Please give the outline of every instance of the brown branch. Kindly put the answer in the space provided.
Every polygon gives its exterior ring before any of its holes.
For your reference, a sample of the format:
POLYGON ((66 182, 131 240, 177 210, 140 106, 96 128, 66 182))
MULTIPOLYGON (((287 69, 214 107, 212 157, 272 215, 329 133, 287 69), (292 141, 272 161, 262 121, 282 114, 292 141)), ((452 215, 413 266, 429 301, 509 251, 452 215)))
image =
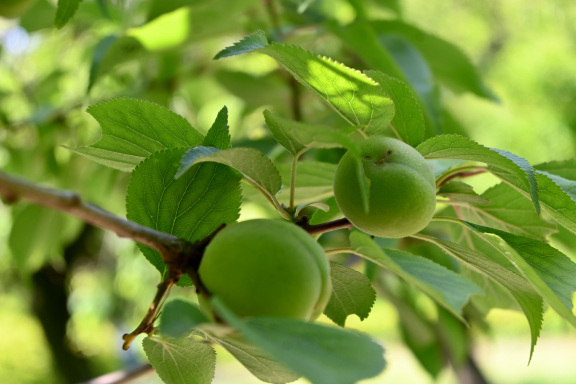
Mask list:
POLYGON ((344 218, 320 224, 312 225, 309 224, 309 220, 307 217, 303 217, 301 221, 296 223, 298 225, 308 232, 309 234, 314 235, 332 231, 345 228, 349 229, 353 228, 353 225, 348 219, 344 218))
POLYGON ((149 228, 112 214, 95 205, 83 202, 79 195, 73 192, 42 187, 0 171, 0 193, 6 202, 13 203, 21 199, 26 199, 38 204, 68 213, 96 226, 112 231, 120 237, 130 238, 138 242, 156 250, 161 254, 165 262, 169 264, 175 261, 177 255, 188 251, 191 246, 189 242, 176 236, 149 228))
POLYGON ((80 384, 125 384, 135 380, 154 371, 154 368, 149 364, 145 364, 131 369, 118 371, 109 373, 98 377, 80 384))

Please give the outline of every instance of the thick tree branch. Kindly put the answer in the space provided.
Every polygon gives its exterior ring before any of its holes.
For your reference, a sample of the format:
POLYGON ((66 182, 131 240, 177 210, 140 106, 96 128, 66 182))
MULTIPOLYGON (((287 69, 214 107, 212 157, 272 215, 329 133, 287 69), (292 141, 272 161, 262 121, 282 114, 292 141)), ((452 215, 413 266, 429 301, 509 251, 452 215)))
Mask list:
POLYGON ((143 226, 112 214, 95 205, 83 202, 79 195, 73 192, 42 187, 21 179, 0 172, 0 193, 6 202, 12 203, 21 199, 25 199, 44 206, 66 212, 98 227, 112 231, 120 237, 130 238, 138 242, 156 250, 161 254, 165 262, 169 264, 175 262, 176 256, 187 251, 191 248, 191 244, 185 240, 172 235, 143 226))

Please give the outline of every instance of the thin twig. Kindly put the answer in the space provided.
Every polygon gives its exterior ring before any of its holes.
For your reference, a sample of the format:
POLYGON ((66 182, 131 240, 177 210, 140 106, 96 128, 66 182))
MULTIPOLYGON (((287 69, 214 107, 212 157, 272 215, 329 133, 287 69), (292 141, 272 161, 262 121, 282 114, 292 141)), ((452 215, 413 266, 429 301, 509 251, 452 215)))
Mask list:
POLYGON ((349 220, 345 218, 332 221, 320 224, 310 225, 306 216, 301 221, 296 223, 298 225, 312 235, 314 235, 332 231, 345 228, 349 229, 353 228, 353 224, 349 220))
POLYGON ((154 371, 154 368, 149 364, 143 364, 143 365, 130 369, 112 372, 79 384, 125 384, 137 379, 154 371))

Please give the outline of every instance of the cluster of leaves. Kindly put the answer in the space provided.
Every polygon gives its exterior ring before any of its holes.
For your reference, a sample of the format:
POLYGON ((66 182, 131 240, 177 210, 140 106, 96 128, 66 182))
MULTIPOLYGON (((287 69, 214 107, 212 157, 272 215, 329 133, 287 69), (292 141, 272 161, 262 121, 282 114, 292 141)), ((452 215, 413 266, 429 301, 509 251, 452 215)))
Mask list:
MULTIPOLYGON (((365 274, 335 262, 331 266, 334 294, 325 314, 340 327, 353 313, 363 319, 369 315, 376 293, 396 306, 404 342, 433 376, 445 367, 465 364, 470 338, 465 325, 479 321, 493 307, 522 310, 531 329, 531 354, 540 332, 545 304, 551 307, 572 325, 576 325, 572 307, 575 267, 573 262, 546 241, 557 230, 576 235, 576 161, 555 161, 534 166, 513 154, 470 141, 440 99, 441 85, 456 93, 468 92, 487 99, 496 99, 465 55, 455 46, 400 19, 371 20, 368 1, 349 1, 357 16, 354 22, 342 24, 320 2, 281 0, 284 21, 295 29, 286 31, 261 21, 262 3, 251 0, 197 2, 157 0, 150 2, 143 25, 97 38, 94 44, 87 90, 102 97, 102 84, 120 73, 126 63, 140 62, 160 67, 159 76, 168 85, 188 70, 195 76, 209 76, 199 69, 167 64, 179 59, 188 44, 210 44, 209 38, 265 28, 279 42, 294 34, 296 43, 309 44, 305 33, 298 35, 298 27, 322 26, 320 36, 336 39, 341 51, 318 44, 314 47, 363 69, 363 73, 294 45, 271 42, 259 31, 217 54, 217 59, 252 52, 268 55, 280 64, 315 97, 306 116, 296 107, 289 120, 289 99, 284 97, 279 70, 262 77, 231 69, 219 69, 209 74, 217 85, 245 101, 243 116, 266 105, 264 120, 274 141, 262 150, 261 142, 252 141, 232 146, 226 108, 221 109, 210 130, 203 136, 184 118, 159 105, 131 98, 117 98, 90 106, 88 111, 102 126, 102 138, 92 146, 68 148, 113 169, 131 173, 125 207, 131 220, 194 242, 205 238, 222 224, 237 221, 243 201, 262 201, 241 180, 254 187, 278 216, 298 222, 306 214, 310 224, 322 224, 341 217, 332 195, 332 176, 341 148, 354 151, 356 138, 381 133, 394 136, 417 148, 436 170, 440 208, 433 224, 422 234, 397 242, 370 238, 357 231, 343 231, 343 245, 329 252, 359 255, 364 260, 365 274), (500 182, 479 195, 463 177, 489 172, 500 182), (438 315, 436 322, 425 317, 416 299, 422 292, 434 301, 438 315), (270 155, 278 143, 288 151, 288 158, 270 155), (253 22, 241 24, 238 15, 248 13, 253 22), (318 108, 314 100, 321 100, 332 112, 318 108)), ((173 301, 165 306, 157 333, 143 341, 149 359, 165 382, 209 383, 214 375, 215 353, 206 341, 223 346, 262 381, 284 383, 302 375, 315 383, 349 383, 377 374, 384 366, 381 348, 367 337, 337 328, 275 319, 239 320, 217 301, 213 304, 222 318, 244 336, 240 339, 208 321, 191 302, 173 301)), ((57 244, 77 228, 59 230, 48 210, 26 206, 13 227, 10 242, 22 263, 34 262, 28 255, 40 252, 46 242, 57 244), (37 230, 35 243, 28 241, 32 227, 37 230)), ((29 31, 47 27, 53 19, 59 28, 69 22, 77 10, 80 0, 59 1, 56 10, 50 2, 39 0, 19 23, 29 31)), ((152 80, 147 91, 137 96, 167 104, 175 91, 168 86, 159 97, 152 80)), ((168 272, 160 254, 141 245, 142 254, 164 275, 168 272)), ((61 142, 72 133, 49 129, 38 130, 49 142, 61 142)), ((101 185, 102 172, 97 178, 86 172, 77 184, 101 185)), ((34 119, 58 127, 58 119, 47 119, 41 104, 34 119)), ((36 84, 37 94, 61 76, 57 73, 36 84)), ((29 162, 32 167, 58 168, 56 160, 29 162)), ((34 156, 55 159, 53 147, 41 153, 34 147, 34 156)), ((399 15, 397 1, 380 6, 399 15)), ((63 174, 59 169, 36 169, 38 173, 63 174)), ((106 196, 101 187, 92 191, 93 197, 106 196)), ((84 2, 75 17, 93 21, 82 12, 84 2)), ((84 27, 80 22, 73 26, 80 37, 84 27)), ((190 96, 191 104, 206 103, 210 96, 199 101, 190 96)), ((0 119, 10 113, 0 106, 0 119)), ((192 284, 186 277, 179 284, 192 284)), ((130 84, 132 96, 138 87, 130 84)))
MULTIPOLYGON (((295 205, 295 195, 310 184, 298 185, 307 171, 298 160, 305 153, 314 148, 344 147, 355 152, 354 135, 392 134, 412 145, 428 160, 455 160, 449 168, 437 168, 438 199, 444 207, 434 220, 451 228, 452 241, 429 234, 414 234, 415 239, 433 244, 459 262, 444 265, 401 249, 382 248, 376 240, 356 231, 349 232, 349 247, 337 251, 357 254, 375 266, 390 272, 435 300, 445 317, 467 323, 462 311, 467 302, 478 309, 497 307, 521 309, 530 324, 533 351, 542 323, 544 301, 575 327, 576 319, 572 313, 572 294, 576 287, 572 277, 576 271, 576 263, 546 243, 546 237, 556 226, 543 219, 541 213, 576 234, 575 165, 573 161, 553 162, 533 167, 527 161, 511 153, 481 145, 461 135, 443 134, 426 138, 426 117, 421 111, 422 98, 403 81, 374 70, 363 73, 290 44, 270 43, 260 31, 217 53, 216 59, 251 52, 263 53, 277 60, 292 76, 318 96, 351 126, 347 130, 293 121, 266 110, 263 117, 275 140, 292 154, 290 181, 283 180, 274 162, 255 148, 231 147, 226 108, 222 109, 204 137, 183 118, 160 106, 135 99, 119 98, 91 106, 88 111, 102 125, 102 138, 92 146, 70 149, 111 167, 131 172, 126 201, 128 219, 194 242, 204 238, 223 225, 238 220, 242 199, 240 179, 259 190, 282 217, 298 222, 302 212, 312 212, 310 223, 323 223, 340 215, 331 197, 295 205), (458 177, 487 171, 502 181, 480 195, 458 177), (277 196, 283 186, 290 189, 288 201, 282 203, 277 196)), ((384 366, 381 348, 365 336, 331 327, 283 319, 238 319, 217 299, 212 303, 219 316, 243 335, 242 340, 206 319, 192 302, 174 301, 165 306, 158 333, 144 340, 144 347, 152 364, 167 383, 211 382, 215 362, 214 352, 203 340, 219 343, 263 381, 283 384, 301 375, 316 383, 349 383, 378 374, 384 366)), ((324 314, 343 327, 348 315, 368 316, 376 294, 368 277, 341 264, 332 263, 333 297, 324 314)), ((159 253, 142 246, 142 253, 165 275, 166 267, 159 253)), ((424 358, 424 348, 414 339, 408 322, 405 326, 407 343, 424 358)), ((321 168, 330 164, 314 163, 321 168)))

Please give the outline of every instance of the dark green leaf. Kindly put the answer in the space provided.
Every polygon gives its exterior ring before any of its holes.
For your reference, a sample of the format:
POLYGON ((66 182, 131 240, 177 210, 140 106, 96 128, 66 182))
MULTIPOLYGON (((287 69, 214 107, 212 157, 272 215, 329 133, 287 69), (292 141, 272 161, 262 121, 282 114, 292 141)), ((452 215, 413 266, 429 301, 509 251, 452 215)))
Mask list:
POLYGON ((226 107, 223 107, 218 114, 212 126, 206 135, 202 143, 202 146, 209 147, 213 147, 222 150, 231 148, 231 138, 229 133, 228 118, 228 112, 226 107))
POLYGON ((300 374, 315 384, 351 384, 363 379, 375 376, 381 372, 385 366, 382 347, 363 334, 323 325, 286 318, 253 318, 246 321, 240 320, 216 298, 212 298, 212 305, 221 317, 240 332, 246 339, 295 372, 300 374))
POLYGON ((173 339, 168 340, 154 337, 148 337, 143 340, 144 350, 149 361, 162 380, 166 383, 173 384, 210 384, 214 378, 216 358, 216 354, 213 348, 207 344, 191 338, 173 339))
MULTIPOLYGON (((173 148, 157 152, 140 163, 132 172, 126 198, 127 218, 138 223, 182 238, 194 242, 206 237, 223 224, 234 223, 238 219, 241 200, 239 176, 227 167, 219 164, 200 164, 193 167, 178 179, 174 178, 181 159, 187 148, 173 148)), ((139 246, 143 253, 162 274, 166 272, 164 263, 157 252, 145 246, 139 246)), ((190 282, 181 280, 183 285, 190 282)))
POLYGON ((269 45, 265 35, 262 30, 258 30, 258 31, 245 37, 241 40, 233 45, 226 48, 222 50, 215 55, 214 59, 218 59, 241 54, 251 52, 269 45))
POLYGON ((187 336, 196 326, 210 321, 202 311, 198 307, 196 304, 180 299, 176 299, 165 304, 161 313, 159 330, 162 335, 164 335, 176 338, 183 336, 187 336))
POLYGON ((457 159, 474 161, 486 163, 494 168, 494 173, 500 174, 503 171, 518 178, 525 190, 529 191, 531 199, 538 213, 540 210, 540 206, 538 198, 538 187, 536 175, 534 170, 526 160, 504 150, 489 148, 479 144, 474 141, 463 136, 455 135, 438 135, 427 140, 419 145, 416 149, 427 159, 457 159))
POLYGON ((194 147, 200 144, 203 138, 184 118, 159 105, 145 101, 128 98, 117 98, 88 107, 88 112, 99 122, 102 128, 102 135, 99 141, 88 147, 67 148, 74 152, 84 155, 102 164, 124 171, 131 171, 141 161, 155 152, 164 148, 183 147, 194 147))
POLYGON ((55 17, 54 23, 57 28, 61 28, 68 23, 69 20, 73 17, 77 10, 79 5, 82 0, 58 0, 57 9, 55 17))
POLYGON ((329 302, 323 313, 337 324, 344 327, 346 319, 349 315, 355 314, 362 320, 368 317, 376 298, 376 293, 373 288, 369 279, 363 274, 355 270, 335 262, 330 262, 330 269, 333 291, 329 302))

